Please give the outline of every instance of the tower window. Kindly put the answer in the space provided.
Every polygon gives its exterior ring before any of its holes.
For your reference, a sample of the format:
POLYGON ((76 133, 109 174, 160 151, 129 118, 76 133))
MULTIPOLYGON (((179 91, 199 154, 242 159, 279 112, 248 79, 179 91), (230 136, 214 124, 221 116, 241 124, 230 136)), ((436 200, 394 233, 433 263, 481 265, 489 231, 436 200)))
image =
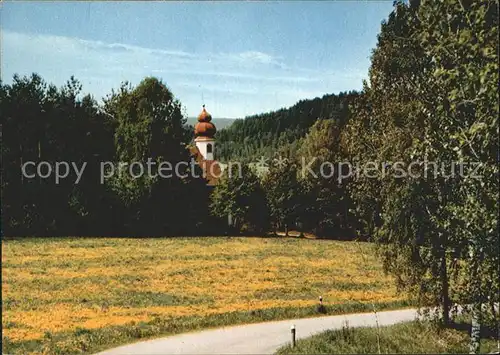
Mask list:
POLYGON ((212 144, 208 144, 207 147, 207 153, 212 153, 212 144))

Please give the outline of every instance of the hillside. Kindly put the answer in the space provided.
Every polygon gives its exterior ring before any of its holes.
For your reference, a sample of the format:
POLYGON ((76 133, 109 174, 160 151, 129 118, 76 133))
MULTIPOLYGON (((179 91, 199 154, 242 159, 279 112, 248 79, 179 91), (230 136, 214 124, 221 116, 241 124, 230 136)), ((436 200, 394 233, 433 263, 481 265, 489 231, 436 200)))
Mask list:
POLYGON ((320 98, 301 100, 291 107, 247 117, 245 119, 235 120, 232 125, 217 133, 218 147, 218 159, 222 161, 235 160, 250 162, 258 160, 261 156, 270 157, 279 151, 282 155, 289 155, 297 149, 299 139, 303 137, 317 119, 336 119, 341 126, 348 120, 348 103, 360 95, 356 90, 344 93, 334 94, 327 94, 320 98))
MULTIPOLYGON (((221 130, 230 126, 236 121, 236 119, 228 118, 213 118, 212 121, 218 130, 221 130)), ((197 121, 197 117, 188 117, 187 120, 187 124, 190 125, 194 126, 195 125, 197 121)))

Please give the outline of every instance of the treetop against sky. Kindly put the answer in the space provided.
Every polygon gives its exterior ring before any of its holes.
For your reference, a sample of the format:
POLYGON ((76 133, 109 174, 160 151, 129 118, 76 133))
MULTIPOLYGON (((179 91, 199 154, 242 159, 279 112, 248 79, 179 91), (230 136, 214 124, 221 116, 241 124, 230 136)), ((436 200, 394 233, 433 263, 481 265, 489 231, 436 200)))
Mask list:
POLYGON ((62 85, 72 74, 83 83, 83 92, 89 92, 99 99, 126 80, 137 85, 144 76, 155 76, 163 79, 185 107, 189 116, 197 115, 203 101, 216 117, 241 117, 289 106, 299 100, 329 93, 361 88, 362 80, 367 77, 371 51, 375 46, 381 22, 392 10, 392 2, 361 2, 334 1, 330 2, 190 2, 72 2, 52 3, 48 2, 4 3, 0 10, 2 29, 2 81, 9 83, 15 73, 25 75, 36 72, 49 82, 62 85))

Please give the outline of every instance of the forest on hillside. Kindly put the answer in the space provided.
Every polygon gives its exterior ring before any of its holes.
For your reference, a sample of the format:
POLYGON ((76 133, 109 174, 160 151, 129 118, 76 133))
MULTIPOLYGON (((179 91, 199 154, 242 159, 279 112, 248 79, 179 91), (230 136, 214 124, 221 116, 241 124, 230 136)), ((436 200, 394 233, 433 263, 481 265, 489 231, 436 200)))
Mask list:
POLYGON ((230 126, 218 132, 217 139, 217 148, 218 159, 224 162, 231 160, 246 162, 252 162, 262 157, 272 158, 278 151, 282 156, 290 157, 297 153, 300 139, 304 137, 312 125, 319 119, 329 119, 334 121, 342 127, 347 121, 349 104, 360 95, 355 90, 347 93, 331 94, 325 95, 321 98, 302 100, 289 108, 285 108, 275 111, 252 116, 237 120, 230 126))
MULTIPOLYGON (((237 119, 229 118, 212 118, 212 123, 216 126, 217 130, 221 130, 226 128, 233 124, 236 120, 237 119)), ((187 125, 195 126, 197 122, 197 117, 187 117, 186 122, 187 125)))
POLYGON ((235 174, 230 166, 211 193, 202 177, 175 177, 167 179, 145 176, 136 179, 129 174, 114 174, 102 183, 99 176, 99 162, 130 162, 151 159, 156 163, 189 161, 187 148, 194 136, 181 112, 181 104, 159 79, 147 78, 135 87, 125 84, 110 94, 102 105, 83 93, 81 86, 73 77, 62 89, 45 83, 40 76, 15 77, 12 83, 0 85, 0 106, 2 130, 2 233, 7 236, 41 236, 87 235, 150 236, 239 233, 265 234, 294 228, 326 238, 369 239, 377 244, 386 270, 397 277, 398 285, 424 303, 443 306, 442 319, 448 323, 451 304, 472 304, 472 314, 486 322, 500 319, 494 304, 499 302, 498 264, 500 255, 498 221, 499 206, 498 125, 498 1, 474 2, 447 0, 396 2, 387 20, 382 23, 363 90, 301 101, 292 107, 239 120, 217 134, 219 159, 248 161, 264 155, 273 163, 277 154, 287 157, 286 163, 272 164, 266 175, 259 176, 246 164, 235 174), (21 167, 27 161, 56 163, 63 161, 89 165, 77 184, 78 172, 73 170, 59 183, 50 178, 23 178, 21 167), (332 164, 340 162, 373 163, 384 170, 382 175, 350 174, 332 164), (399 175, 398 164, 406 168, 416 161, 416 175, 399 175), (474 168, 474 175, 454 172, 457 163, 474 168), (300 159, 312 161, 305 176, 300 159), (232 230, 226 226, 227 215, 232 215, 232 230), (317 178, 326 171, 328 178, 317 178), (434 162, 429 167, 421 162, 434 162))

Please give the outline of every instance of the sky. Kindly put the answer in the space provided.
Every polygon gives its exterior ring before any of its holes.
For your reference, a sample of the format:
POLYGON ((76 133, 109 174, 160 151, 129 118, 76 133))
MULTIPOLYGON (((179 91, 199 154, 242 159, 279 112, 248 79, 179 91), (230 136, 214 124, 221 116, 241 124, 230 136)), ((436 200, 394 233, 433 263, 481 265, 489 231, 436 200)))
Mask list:
POLYGON ((145 76, 154 76, 162 80, 181 102, 188 116, 196 116, 204 103, 211 114, 219 118, 239 118, 291 106, 300 100, 351 90, 361 89, 363 79, 367 78, 371 51, 375 47, 381 23, 392 10, 392 1, 276 1, 270 2, 250 1, 172 2, 3 2, 0 8, 1 40, 1 75, 3 83, 11 83, 14 74, 27 75, 36 72, 48 82, 61 87, 73 74, 82 84, 84 93, 91 93, 99 101, 125 80, 136 86, 145 76))

